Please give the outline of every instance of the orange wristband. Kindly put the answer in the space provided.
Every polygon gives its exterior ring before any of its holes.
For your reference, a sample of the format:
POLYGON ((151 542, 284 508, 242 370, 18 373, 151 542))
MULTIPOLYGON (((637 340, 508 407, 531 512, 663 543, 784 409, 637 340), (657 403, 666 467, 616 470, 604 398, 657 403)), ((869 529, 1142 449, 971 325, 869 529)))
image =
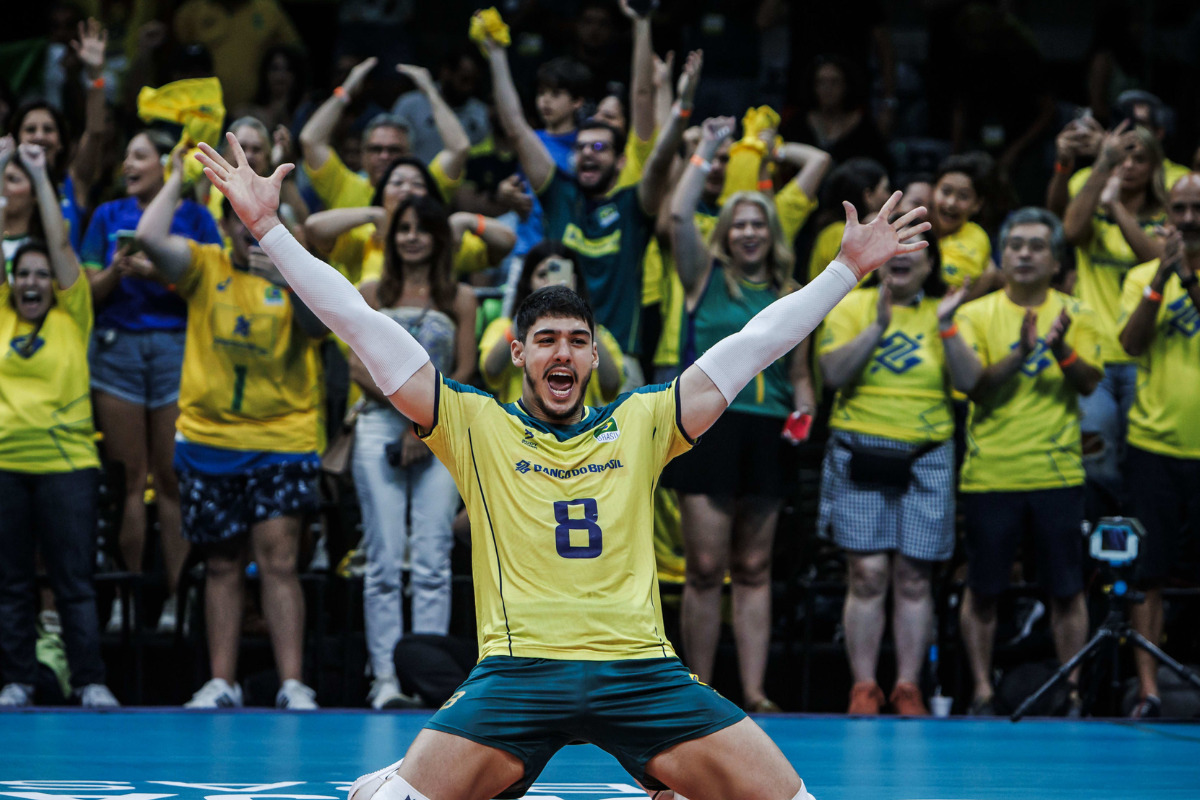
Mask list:
POLYGON ((510 344, 516 340, 515 334, 511 326, 505 331, 505 335, 506 341, 510 344))
POLYGON ((945 330, 939 330, 938 333, 939 338, 945 340, 949 339, 955 336, 960 332, 956 322, 951 327, 945 330))
POLYGON ((1078 351, 1072 351, 1067 357, 1060 361, 1058 363, 1061 369, 1065 369, 1075 363, 1079 358, 1078 351))
POLYGON ((677 110, 677 115, 682 119, 689 119, 692 114, 692 108, 683 108, 682 106, 677 110))
POLYGON ((104 76, 100 76, 95 79, 91 82, 90 87, 96 89, 104 89, 106 85, 106 81, 104 76))
POLYGON ((343 86, 339 85, 333 89, 333 95, 343 101, 348 103, 350 100, 349 94, 343 86))
POLYGON ((707 161, 697 154, 693 154, 690 159, 690 163, 706 173, 711 172, 712 167, 710 162, 707 161))
POLYGON ((761 191, 769 191, 774 189, 773 181, 768 179, 758 181, 757 188, 761 191))
POLYGON ((476 214, 477 223, 475 231, 477 236, 482 237, 484 234, 486 226, 486 217, 481 214, 476 214))
POLYGON ((1152 289, 1151 286, 1147 285, 1143 292, 1143 297, 1153 303, 1160 304, 1163 300, 1163 294, 1152 289))
POLYGON ((1054 172, 1057 174, 1065 174, 1071 172, 1071 165, 1059 161, 1055 161, 1054 166, 1054 172))

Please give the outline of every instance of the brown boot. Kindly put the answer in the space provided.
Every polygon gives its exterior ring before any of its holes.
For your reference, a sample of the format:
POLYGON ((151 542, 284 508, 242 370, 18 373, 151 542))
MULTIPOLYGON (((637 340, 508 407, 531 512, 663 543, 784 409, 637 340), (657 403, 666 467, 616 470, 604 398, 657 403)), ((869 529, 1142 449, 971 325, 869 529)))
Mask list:
POLYGON ((929 712, 923 700, 920 689, 914 684, 906 681, 899 681, 895 686, 889 700, 896 714, 903 716, 928 716, 929 712))
POLYGON ((850 703, 847 713, 853 715, 879 715, 885 699, 882 690, 875 681, 862 681, 854 684, 850 694, 850 703))

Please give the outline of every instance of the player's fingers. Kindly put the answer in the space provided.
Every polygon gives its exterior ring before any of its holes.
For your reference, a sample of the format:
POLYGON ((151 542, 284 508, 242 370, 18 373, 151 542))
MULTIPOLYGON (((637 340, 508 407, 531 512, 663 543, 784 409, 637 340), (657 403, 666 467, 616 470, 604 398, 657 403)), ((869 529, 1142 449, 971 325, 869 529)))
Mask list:
POLYGON ((912 238, 931 229, 931 223, 926 221, 909 227, 899 231, 898 238, 903 242, 912 238))
POLYGON ((225 188, 227 185, 227 181, 216 174, 216 172, 210 167, 206 166, 203 170, 204 174, 217 189, 223 193, 225 188))
POLYGON ((902 197, 902 192, 898 189, 890 196, 881 209, 878 216, 885 220, 890 218, 892 210, 896 207, 902 197))
POLYGON ((847 226, 858 223, 858 217, 856 208, 850 201, 843 201, 843 205, 846 215, 847 226))
POLYGON ((927 210, 924 206, 920 206, 911 210, 901 217, 892 223, 893 228, 900 230, 912 224, 916 221, 925 217, 927 210))
POLYGON ((294 164, 288 163, 280 165, 271 176, 271 180, 276 189, 281 188, 283 181, 288 174, 293 171, 295 167, 294 164))
POLYGON ((213 148, 205 142, 199 142, 198 147, 199 151, 195 157, 207 166, 226 172, 232 171, 233 167, 226 161, 226 159, 213 148))
POLYGON ((916 252, 927 247, 929 243, 925 240, 919 239, 914 241, 901 243, 897 247, 895 252, 900 254, 916 252))
POLYGON ((242 165, 247 163, 247 159, 241 146, 233 132, 230 131, 226 133, 226 139, 230 146, 233 157, 233 168, 238 168, 242 165))

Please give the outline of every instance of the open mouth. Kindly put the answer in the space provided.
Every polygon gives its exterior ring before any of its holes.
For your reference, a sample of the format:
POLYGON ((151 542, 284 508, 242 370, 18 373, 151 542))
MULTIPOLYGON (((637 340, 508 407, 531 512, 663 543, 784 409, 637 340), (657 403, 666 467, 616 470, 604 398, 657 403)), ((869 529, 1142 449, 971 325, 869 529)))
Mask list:
POLYGON ((576 381, 574 375, 571 371, 563 369, 554 369, 549 372, 546 378, 547 385, 552 396, 558 400, 564 400, 570 397, 572 391, 576 381))
POLYGON ((41 293, 35 290, 27 290, 22 292, 17 302, 20 310, 27 312, 36 311, 43 301, 43 297, 41 293))
POLYGON ((600 172, 599 165, 591 162, 583 162, 578 165, 578 177, 581 179, 586 179, 590 181, 598 179, 600 172))
POLYGON ((897 278, 904 278, 912 273, 912 266, 906 263, 904 264, 895 264, 889 265, 889 272, 892 277, 897 278))

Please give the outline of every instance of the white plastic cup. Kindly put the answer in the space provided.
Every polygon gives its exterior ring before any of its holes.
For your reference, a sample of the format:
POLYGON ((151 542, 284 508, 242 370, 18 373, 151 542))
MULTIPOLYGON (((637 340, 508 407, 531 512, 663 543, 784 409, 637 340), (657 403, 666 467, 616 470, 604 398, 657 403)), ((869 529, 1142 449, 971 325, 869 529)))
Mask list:
POLYGON ((932 715, 935 717, 945 718, 950 716, 953 702, 953 698, 941 695, 935 695, 929 698, 932 715))

